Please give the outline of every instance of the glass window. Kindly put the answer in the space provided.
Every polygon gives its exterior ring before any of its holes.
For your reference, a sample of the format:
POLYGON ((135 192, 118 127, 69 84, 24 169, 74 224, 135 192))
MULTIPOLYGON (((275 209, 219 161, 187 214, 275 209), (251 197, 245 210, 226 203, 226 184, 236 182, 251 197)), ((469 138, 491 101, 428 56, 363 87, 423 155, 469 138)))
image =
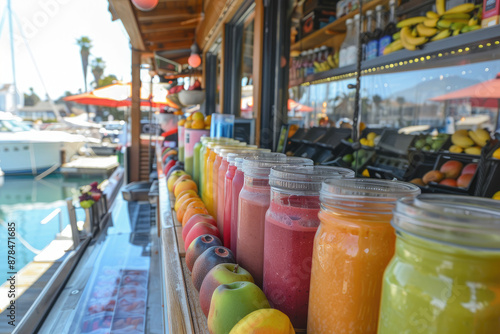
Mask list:
POLYGON ((250 119, 254 118, 253 99, 253 54, 254 32, 254 17, 253 12, 244 21, 242 41, 241 80, 241 117, 250 119))
MULTIPOLYGON (((391 73, 362 76, 360 96, 360 120, 370 127, 384 127, 399 128, 418 125, 426 126, 450 133, 457 129, 486 128, 493 131, 499 128, 499 99, 481 99, 468 96, 453 100, 443 100, 442 96, 474 85, 478 92, 491 89, 490 80, 500 80, 500 59, 476 63, 391 73)), ((304 126, 337 126, 343 122, 352 122, 355 90, 347 88, 348 84, 355 84, 355 79, 346 80, 305 86, 293 87, 289 89, 290 98, 302 106, 289 111, 288 116, 297 121, 304 122, 304 126), (328 123, 320 124, 324 117, 328 117, 328 123)))

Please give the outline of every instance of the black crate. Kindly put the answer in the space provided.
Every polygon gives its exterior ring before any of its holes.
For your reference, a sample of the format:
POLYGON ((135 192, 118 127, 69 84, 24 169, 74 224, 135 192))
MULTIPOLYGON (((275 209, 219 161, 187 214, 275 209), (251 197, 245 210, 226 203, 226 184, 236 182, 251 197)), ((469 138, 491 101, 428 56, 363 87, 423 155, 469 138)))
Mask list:
POLYGON ((377 149, 398 155, 403 156, 408 156, 408 151, 414 140, 416 136, 414 135, 398 134, 397 130, 391 129, 385 129, 381 135, 380 141, 376 146, 377 149))
POLYGON ((473 195, 476 187, 477 176, 482 166, 480 163, 480 157, 475 155, 461 154, 440 154, 437 159, 435 164, 432 170, 440 170, 441 166, 448 161, 455 160, 463 163, 464 168, 468 163, 477 163, 478 165, 476 172, 470 182, 469 187, 465 188, 447 186, 434 182, 430 182, 428 185, 429 188, 433 188, 440 191, 447 193, 461 195, 473 195))
POLYGON ((478 196, 490 198, 498 191, 500 191, 500 160, 493 158, 493 154, 495 150, 500 149, 500 142, 497 140, 495 140, 490 143, 486 149, 490 151, 482 162, 481 170, 479 171, 476 190, 475 194, 478 196))

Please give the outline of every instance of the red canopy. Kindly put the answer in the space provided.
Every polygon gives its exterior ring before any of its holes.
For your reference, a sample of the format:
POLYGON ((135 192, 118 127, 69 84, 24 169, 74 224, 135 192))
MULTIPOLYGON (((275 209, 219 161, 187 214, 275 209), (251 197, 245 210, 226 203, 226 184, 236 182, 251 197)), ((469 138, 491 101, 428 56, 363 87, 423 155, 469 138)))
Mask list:
MULTIPOLYGON (((81 104, 95 105, 109 107, 116 107, 131 106, 131 84, 118 82, 107 86, 98 88, 91 92, 71 96, 64 98, 65 101, 69 101, 81 104)), ((142 85, 141 90, 141 106, 149 107, 151 105, 156 108, 169 107, 179 109, 179 106, 167 98, 168 92, 167 90, 161 87, 153 87, 153 95, 149 90, 149 85, 142 85)))
POLYGON ((496 77, 496 78, 467 87, 456 91, 433 98, 430 100, 435 101, 456 100, 456 102, 469 102, 472 106, 483 107, 499 107, 498 101, 500 98, 500 72, 496 77))

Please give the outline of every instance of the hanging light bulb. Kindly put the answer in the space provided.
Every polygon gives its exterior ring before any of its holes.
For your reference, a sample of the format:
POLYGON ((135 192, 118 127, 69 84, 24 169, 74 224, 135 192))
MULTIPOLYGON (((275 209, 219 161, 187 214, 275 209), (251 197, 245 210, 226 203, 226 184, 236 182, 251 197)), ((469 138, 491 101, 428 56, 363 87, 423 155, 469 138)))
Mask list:
POLYGON ((150 11, 154 9, 158 4, 158 0, 132 0, 132 2, 136 8, 137 7, 139 10, 144 11, 150 11))
POLYGON ((199 48, 196 42, 194 42, 191 47, 191 54, 188 59, 188 63, 191 67, 196 68, 200 66, 201 64, 201 58, 199 54, 199 48))

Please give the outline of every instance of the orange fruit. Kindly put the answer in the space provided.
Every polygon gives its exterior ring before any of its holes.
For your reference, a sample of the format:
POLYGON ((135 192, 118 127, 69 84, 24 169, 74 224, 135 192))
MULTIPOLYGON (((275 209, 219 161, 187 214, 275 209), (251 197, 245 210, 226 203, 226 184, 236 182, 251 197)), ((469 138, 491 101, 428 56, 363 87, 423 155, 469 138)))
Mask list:
POLYGON ((206 116, 204 121, 205 125, 209 127, 211 124, 211 115, 207 115, 209 116, 206 116))
POLYGON ((198 206, 204 206, 203 202, 198 198, 192 198, 185 200, 176 212, 177 219, 181 222, 184 215, 189 204, 193 203, 193 202, 197 203, 198 206))
POLYGON ((180 195, 178 199, 175 203, 174 208, 175 211, 178 211, 179 208, 183 203, 185 201, 188 199, 193 198, 199 198, 197 194, 193 191, 191 190, 187 190, 189 191, 185 191, 181 194, 180 195))
POLYGON ((208 214, 207 210, 204 206, 198 205, 196 202, 189 204, 182 218, 181 224, 182 224, 183 228, 190 218, 196 214, 208 214))
MULTIPOLYGON (((177 184, 181 181, 187 179, 192 179, 190 175, 186 174, 185 174, 181 176, 174 182, 172 190, 174 193, 175 195, 175 189, 177 184)), ((179 196, 175 196, 176 198, 179 196)))
POLYGON ((196 112, 192 114, 192 120, 195 121, 200 121, 198 120, 204 121, 204 117, 203 113, 199 112, 196 112))
POLYGON ((176 183, 174 191, 174 196, 177 197, 182 191, 189 190, 189 189, 193 190, 197 193, 198 193, 198 189, 196 184, 193 180, 187 179, 183 179, 185 180, 181 180, 177 185, 176 183))
POLYGON ((176 197, 174 202, 176 203, 185 195, 190 193, 191 194, 196 195, 194 196, 198 197, 198 195, 194 190, 190 189, 183 191, 180 193, 179 194, 177 198, 176 197))
POLYGON ((178 125, 180 126, 184 126, 184 125, 186 121, 185 119, 180 119, 182 120, 178 121, 178 125))
POLYGON ((186 121, 184 125, 186 129, 191 128, 192 124, 192 121, 188 121, 190 120, 186 121))
POLYGON ((192 115, 190 115, 187 117, 187 121, 192 121, 193 120, 192 115))
POLYGON ((205 124, 203 120, 194 120, 192 123, 191 128, 194 129, 203 129, 205 128, 205 124))

